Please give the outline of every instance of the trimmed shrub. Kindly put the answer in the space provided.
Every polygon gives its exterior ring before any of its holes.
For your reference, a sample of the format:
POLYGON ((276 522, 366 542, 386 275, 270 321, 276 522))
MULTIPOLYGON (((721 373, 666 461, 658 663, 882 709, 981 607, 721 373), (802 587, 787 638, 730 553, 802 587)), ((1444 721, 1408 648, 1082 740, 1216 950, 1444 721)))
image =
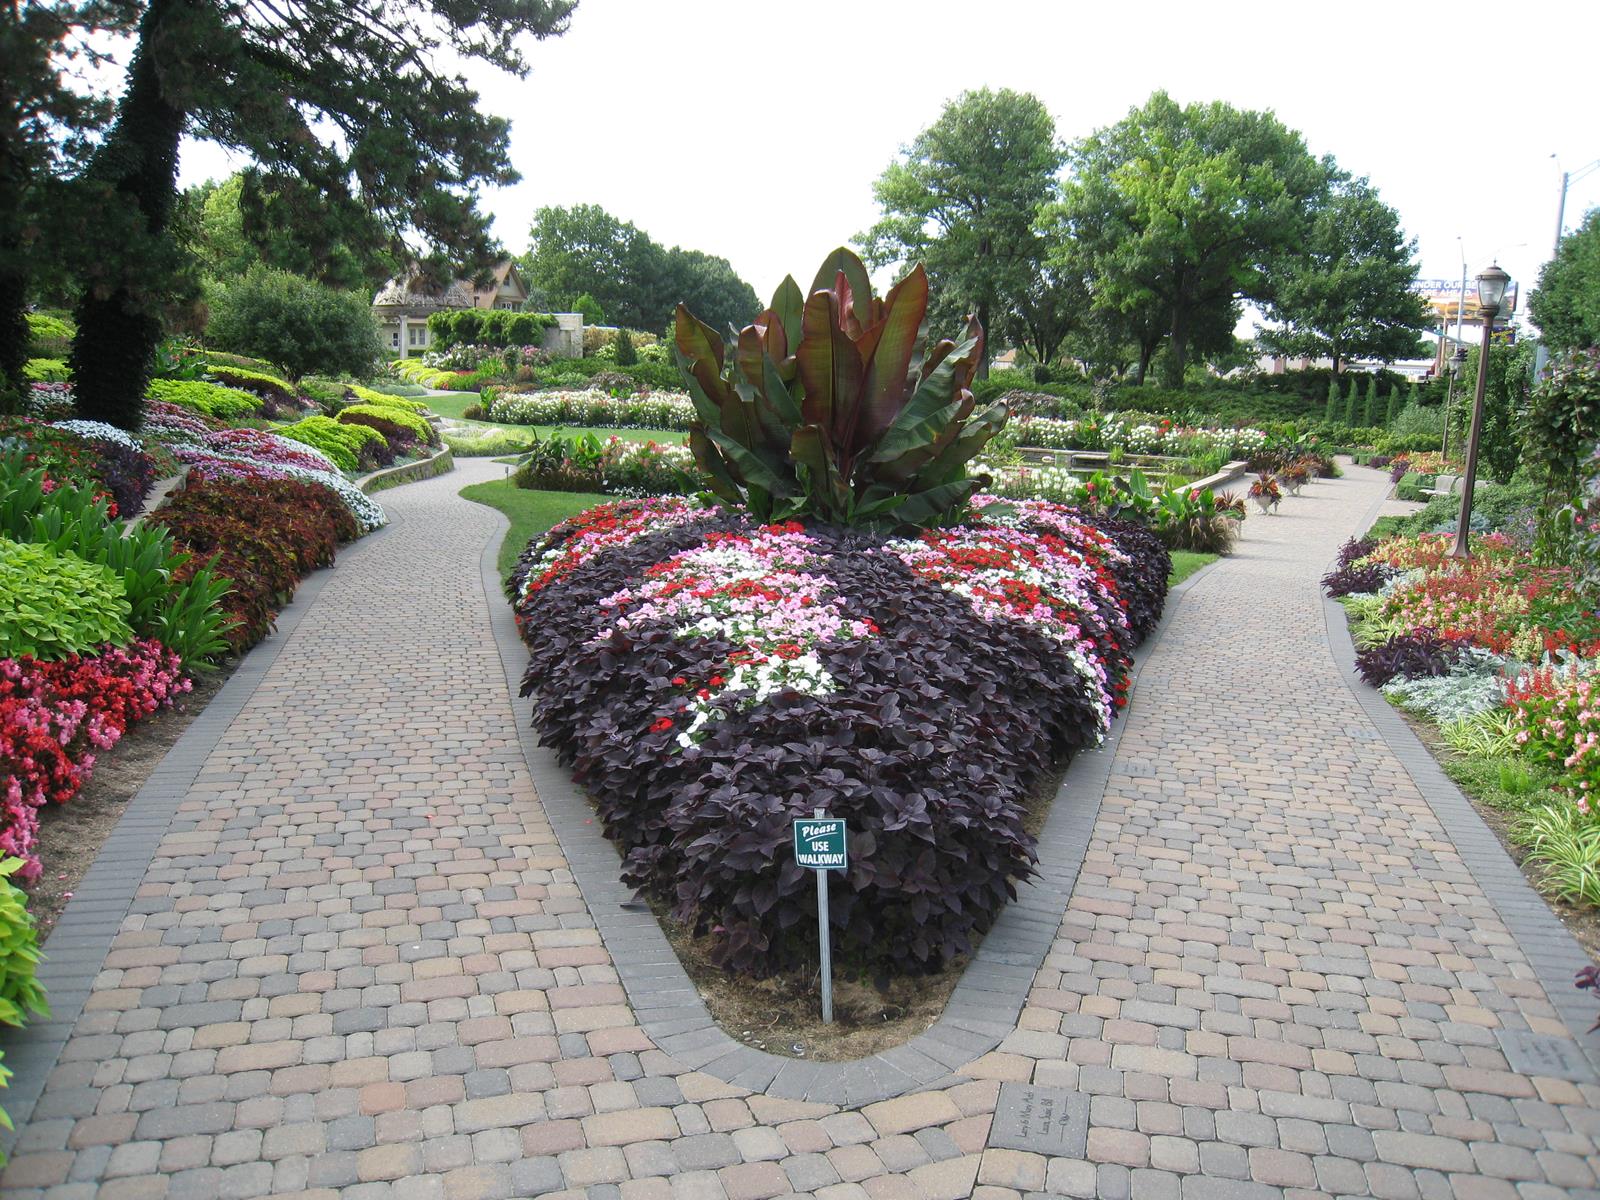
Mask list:
POLYGON ((367 425, 384 435, 392 450, 398 451, 415 440, 430 445, 437 439, 431 425, 423 418, 408 410, 391 406, 362 403, 348 406, 341 411, 337 419, 339 423, 367 425))
POLYGON ((222 384, 255 394, 264 401, 297 409, 301 403, 295 388, 286 381, 271 374, 248 369, 212 363, 208 367, 208 374, 222 384))
POLYGON ((220 420, 231 420, 259 415, 262 408, 260 397, 250 392, 235 388, 202 381, 157 379, 148 384, 146 399, 174 404, 220 420))
POLYGON ((427 320, 433 350, 445 351, 458 344, 474 344, 498 347, 519 346, 537 346, 542 342, 545 329, 557 327, 557 320, 552 314, 482 309, 462 309, 434 312, 427 320))
POLYGON ((314 415, 275 431, 279 434, 315 448, 332 458, 342 471, 352 472, 379 464, 382 459, 393 460, 387 452, 387 442, 382 433, 364 424, 340 422, 326 416, 314 415))

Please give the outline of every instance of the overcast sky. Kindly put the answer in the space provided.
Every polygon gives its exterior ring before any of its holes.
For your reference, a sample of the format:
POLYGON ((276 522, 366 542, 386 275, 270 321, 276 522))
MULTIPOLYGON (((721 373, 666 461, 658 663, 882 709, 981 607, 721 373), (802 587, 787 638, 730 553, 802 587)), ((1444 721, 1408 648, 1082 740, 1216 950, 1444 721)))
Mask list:
MULTIPOLYGON (((1161 87, 1182 103, 1220 99, 1241 108, 1271 109, 1319 155, 1332 153, 1347 170, 1368 176, 1417 240, 1423 277, 1459 278, 1463 247, 1470 274, 1494 257, 1530 290, 1554 237, 1561 163, 1575 173, 1600 157, 1593 84, 1600 6, 1589 0, 1424 4, 1409 0, 1328 4, 1150 0, 1088 4, 1048 0, 580 0, 568 33, 532 48, 533 73, 523 82, 485 71, 477 81, 484 107, 512 119, 512 157, 524 180, 484 197, 505 246, 521 253, 537 207, 593 202, 641 227, 658 241, 725 256, 765 300, 786 272, 807 281, 821 257, 877 219, 870 185, 901 148, 966 88, 1006 87, 1035 93, 1054 116, 1059 136, 1069 141, 1117 120, 1161 87)), ((187 144, 180 167, 184 184, 227 173, 227 162, 214 147, 187 144)), ((1600 169, 1573 185, 1567 201, 1567 229, 1600 202, 1600 169)))

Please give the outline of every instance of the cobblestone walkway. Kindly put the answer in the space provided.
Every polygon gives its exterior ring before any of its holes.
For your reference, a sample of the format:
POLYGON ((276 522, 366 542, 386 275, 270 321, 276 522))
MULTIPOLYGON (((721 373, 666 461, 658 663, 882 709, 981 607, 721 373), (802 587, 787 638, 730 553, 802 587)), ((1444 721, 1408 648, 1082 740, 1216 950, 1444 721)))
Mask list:
POLYGON ((165 835, 1 1183, 14 1200, 300 1195, 364 1200, 546 1196, 633 1200, 1061 1195, 1079 1197, 1570 1197, 1595 1188, 1600 1087, 1512 1071, 1498 1035, 1512 1030, 1567 1037, 1522 953, 1426 801, 1347 689, 1328 649, 1316 576, 1384 490, 1373 472, 1315 484, 1273 518, 1251 518, 1240 552, 1201 579, 1145 668, 1077 889, 1013 1036, 940 1087, 851 1111, 749 1093, 673 1061, 640 1031, 543 813, 520 752, 477 566, 498 518, 454 493, 501 468, 469 463, 454 474, 384 494, 396 525, 346 554, 202 769, 165 835), (1066 1086, 1091 1095, 1085 1158, 985 1148, 1002 1080, 1066 1086))

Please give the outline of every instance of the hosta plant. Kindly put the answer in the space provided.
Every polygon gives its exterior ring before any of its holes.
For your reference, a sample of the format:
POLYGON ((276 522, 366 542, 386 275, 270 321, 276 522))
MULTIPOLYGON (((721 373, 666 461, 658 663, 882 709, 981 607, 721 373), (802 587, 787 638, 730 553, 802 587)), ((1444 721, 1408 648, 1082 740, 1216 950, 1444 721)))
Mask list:
POLYGON ((1006 422, 1007 406, 998 402, 978 412, 969 386, 983 358, 984 333, 973 319, 960 341, 927 342, 928 279, 920 264, 880 299, 873 295, 866 269, 856 256, 842 247, 826 258, 807 296, 787 277, 764 312, 727 342, 680 304, 675 324, 675 356, 697 411, 690 439, 697 463, 719 498, 746 507, 759 522, 805 515, 842 525, 929 526, 954 516, 985 481, 967 476, 966 466, 1006 422))

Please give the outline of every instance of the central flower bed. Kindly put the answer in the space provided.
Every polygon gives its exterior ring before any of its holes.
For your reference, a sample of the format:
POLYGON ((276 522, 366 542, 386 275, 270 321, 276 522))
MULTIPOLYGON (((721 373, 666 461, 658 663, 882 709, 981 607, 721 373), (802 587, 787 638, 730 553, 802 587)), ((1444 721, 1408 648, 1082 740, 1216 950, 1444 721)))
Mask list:
POLYGON ((758 523, 742 511, 665 498, 600 506, 556 528, 526 551, 510 583, 520 629, 532 655, 523 691, 537 693, 535 726, 594 799, 606 832, 623 850, 625 878, 671 906, 678 920, 713 937, 721 964, 764 975, 815 956, 814 883, 789 854, 792 820, 820 807, 847 820, 852 836, 851 870, 831 883, 834 942, 842 961, 877 974, 935 971, 969 950, 1037 860, 1023 821, 1028 797, 1066 755, 1099 742, 1125 700, 1132 649, 1155 627, 1164 601, 1170 556, 1149 531, 1044 502, 1007 504, 979 495, 967 523, 908 537, 818 523, 758 523))

